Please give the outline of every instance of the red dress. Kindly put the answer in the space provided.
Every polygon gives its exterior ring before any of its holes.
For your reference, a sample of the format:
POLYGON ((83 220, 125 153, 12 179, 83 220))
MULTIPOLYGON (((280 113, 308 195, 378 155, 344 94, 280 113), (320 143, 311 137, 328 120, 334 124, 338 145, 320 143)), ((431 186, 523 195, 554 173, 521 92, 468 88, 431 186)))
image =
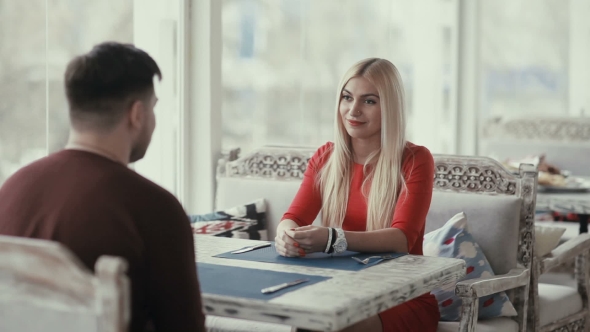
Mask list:
MULTIPOLYGON (((427 148, 408 143, 404 151, 402 170, 406 182, 407 190, 401 191, 399 201, 395 208, 391 227, 401 229, 406 236, 410 254, 419 255, 423 254, 422 248, 426 216, 429 209, 432 196, 432 186, 434 175, 434 164, 432 156, 427 148)), ((440 316, 437 302, 434 296, 430 294, 425 294, 417 298, 383 312, 379 314, 383 327, 383 332, 399 332, 418 331, 423 332, 436 331, 440 316)), ((291 205, 283 219, 291 219, 301 226, 310 225, 320 211, 322 202, 320 193, 315 184, 316 175, 326 162, 332 151, 333 143, 330 142, 319 148, 310 161, 300 188, 291 205)), ((367 206, 366 201, 361 192, 361 187, 364 177, 362 164, 354 164, 353 174, 348 201, 347 209, 342 228, 348 231, 366 231, 367 206)))

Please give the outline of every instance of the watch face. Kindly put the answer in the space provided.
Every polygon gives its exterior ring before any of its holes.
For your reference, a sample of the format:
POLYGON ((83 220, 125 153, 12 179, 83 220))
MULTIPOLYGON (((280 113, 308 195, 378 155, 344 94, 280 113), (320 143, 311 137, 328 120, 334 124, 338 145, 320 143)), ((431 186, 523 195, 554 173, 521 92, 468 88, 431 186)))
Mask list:
POLYGON ((334 245, 334 247, 335 251, 339 253, 345 251, 346 249, 346 241, 340 241, 340 238, 334 245))

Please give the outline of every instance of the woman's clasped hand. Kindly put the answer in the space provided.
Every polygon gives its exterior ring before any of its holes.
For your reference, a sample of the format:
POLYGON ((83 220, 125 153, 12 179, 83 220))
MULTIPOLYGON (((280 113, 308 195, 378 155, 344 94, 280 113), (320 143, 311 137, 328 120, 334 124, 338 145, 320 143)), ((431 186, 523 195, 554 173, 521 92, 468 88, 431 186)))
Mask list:
POLYGON ((293 228, 282 231, 276 236, 275 241, 276 250, 280 255, 288 257, 303 257, 307 254, 315 252, 324 252, 326 248, 330 230, 326 227, 309 225, 307 226, 293 228))

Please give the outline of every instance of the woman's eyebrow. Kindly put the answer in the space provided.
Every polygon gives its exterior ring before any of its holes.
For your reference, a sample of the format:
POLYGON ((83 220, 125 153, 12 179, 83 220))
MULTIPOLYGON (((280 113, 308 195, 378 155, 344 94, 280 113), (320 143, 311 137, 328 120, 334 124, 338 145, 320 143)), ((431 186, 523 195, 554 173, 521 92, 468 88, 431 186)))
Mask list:
MULTIPOLYGON (((380 97, 376 94, 372 93, 367 93, 369 94, 364 94, 360 96, 363 97, 367 97, 372 96, 378 98, 380 97)), ((343 89, 343 92, 345 92, 351 95, 353 94, 348 91, 349 90, 343 89)))

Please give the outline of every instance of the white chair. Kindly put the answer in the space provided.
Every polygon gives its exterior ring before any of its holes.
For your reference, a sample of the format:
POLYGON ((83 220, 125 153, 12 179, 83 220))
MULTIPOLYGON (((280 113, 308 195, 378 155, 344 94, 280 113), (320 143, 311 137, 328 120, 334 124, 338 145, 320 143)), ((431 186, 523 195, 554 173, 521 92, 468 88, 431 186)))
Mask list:
POLYGON ((590 275, 590 234, 585 233, 577 236, 560 245, 545 257, 534 257, 530 290, 528 322, 528 331, 534 331, 547 332, 552 331, 557 332, 590 331, 590 310, 588 301, 590 285, 589 281, 590 275), (539 278, 545 273, 575 259, 575 271, 576 287, 570 287, 563 285, 553 285, 539 282, 539 278))
POLYGON ((95 275, 90 272, 68 249, 58 243, 50 241, 6 236, 0 236, 0 331, 5 332, 77 332, 82 331, 111 332, 126 332, 130 319, 130 303, 129 282, 126 276, 127 263, 121 258, 105 256, 100 257, 95 266, 95 275))
MULTIPOLYGON (((530 155, 546 154, 548 161, 563 170, 567 170, 577 176, 590 176, 590 118, 578 117, 544 117, 516 116, 514 117, 496 117, 487 119, 481 124, 479 142, 479 151, 481 155, 492 156, 500 160, 511 159, 518 159, 530 155)), ((576 283, 573 267, 575 263, 571 260, 562 262, 560 267, 538 273, 540 281, 562 286, 568 286, 570 290, 576 283)), ((553 225, 567 229, 562 238, 563 242, 571 240, 587 228, 588 215, 581 215, 580 223, 567 222, 553 225)), ((587 203, 582 199, 579 203, 573 197, 569 204, 557 203, 559 212, 571 212, 578 213, 585 210, 587 203)), ((537 209, 544 210, 553 209, 554 201, 550 198, 540 195, 537 200, 537 209)), ((551 225, 551 223, 539 223, 539 225, 551 225)))
POLYGON ((527 323, 527 306, 529 294, 530 272, 534 247, 534 216, 537 172, 532 165, 521 165, 519 175, 511 174, 499 163, 491 158, 435 155, 435 174, 433 198, 426 222, 426 233, 439 228, 458 212, 465 212, 470 232, 483 251, 496 275, 492 277, 467 280, 457 283, 455 293, 463 299, 461 322, 439 322, 438 332, 459 331, 463 332, 474 331, 484 332, 491 331, 509 332, 514 331, 525 332, 527 323), (501 317, 478 321, 478 302, 481 297, 497 293, 506 291, 519 316, 514 317, 501 317))

